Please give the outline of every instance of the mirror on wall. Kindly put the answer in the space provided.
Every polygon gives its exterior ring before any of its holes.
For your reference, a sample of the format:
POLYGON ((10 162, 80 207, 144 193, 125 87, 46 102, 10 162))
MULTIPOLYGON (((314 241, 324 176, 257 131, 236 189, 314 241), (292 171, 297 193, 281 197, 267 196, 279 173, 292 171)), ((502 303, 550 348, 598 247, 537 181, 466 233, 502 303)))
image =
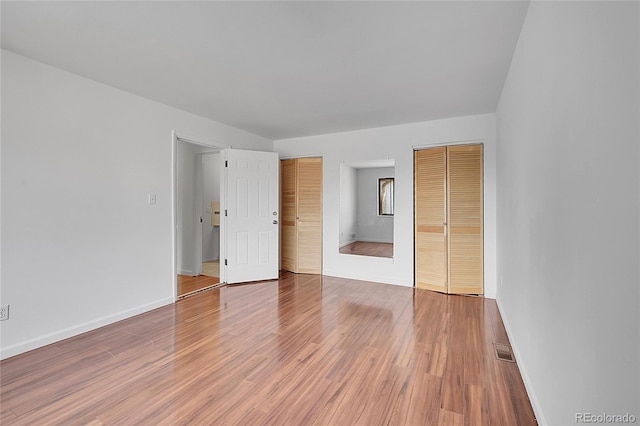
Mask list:
POLYGON ((343 254, 389 258, 393 257, 395 185, 395 159, 390 159, 373 160, 341 163, 340 168, 340 187, 339 252, 343 254))

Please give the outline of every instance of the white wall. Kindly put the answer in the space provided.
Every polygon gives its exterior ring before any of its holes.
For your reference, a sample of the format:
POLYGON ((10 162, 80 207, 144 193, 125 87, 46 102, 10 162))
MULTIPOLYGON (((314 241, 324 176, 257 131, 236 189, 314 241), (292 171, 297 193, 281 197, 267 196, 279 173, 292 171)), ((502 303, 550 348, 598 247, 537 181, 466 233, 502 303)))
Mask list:
POLYGON ((639 23, 638 2, 531 2, 497 111, 498 231, 498 303, 540 424, 563 425, 576 423, 576 413, 615 414, 631 413, 640 419, 639 362, 640 358, 639 271, 639 139, 639 23))
POLYGON ((340 210, 339 229, 339 242, 340 248, 355 241, 351 236, 357 233, 356 224, 357 226, 357 190, 356 169, 341 163, 340 168, 340 202, 339 206, 340 210))
POLYGON ((2 130, 1 186, 3 200, 1 214, 2 236, 1 304, 11 304, 11 319, 0 323, 2 357, 7 357, 174 301, 172 178, 172 130, 240 148, 271 151, 273 146, 269 140, 165 106, 39 63, 4 50, 2 54, 2 130), (157 193, 157 206, 147 204, 148 193, 157 193))
POLYGON ((211 201, 220 201, 220 160, 221 162, 220 154, 204 154, 202 158, 204 169, 204 206, 203 216, 204 220, 202 228, 203 236, 202 250, 203 256, 203 261, 219 260, 219 232, 220 228, 211 226, 211 218, 212 214, 211 207, 211 201))
POLYGON ((485 296, 495 298, 495 117, 493 113, 475 116, 463 117, 339 133, 275 141, 273 148, 283 156, 291 157, 322 154, 324 179, 323 186, 323 274, 409 286, 413 286, 413 145, 434 146, 463 141, 483 141, 485 158, 485 296), (395 159, 396 175, 394 249, 394 259, 343 255, 338 253, 339 239, 340 163, 384 159, 395 159))
POLYGON ((362 168, 357 170, 357 236, 358 241, 378 242, 393 243, 394 216, 378 216, 378 178, 394 177, 395 173, 395 167, 385 167, 383 168, 362 168))

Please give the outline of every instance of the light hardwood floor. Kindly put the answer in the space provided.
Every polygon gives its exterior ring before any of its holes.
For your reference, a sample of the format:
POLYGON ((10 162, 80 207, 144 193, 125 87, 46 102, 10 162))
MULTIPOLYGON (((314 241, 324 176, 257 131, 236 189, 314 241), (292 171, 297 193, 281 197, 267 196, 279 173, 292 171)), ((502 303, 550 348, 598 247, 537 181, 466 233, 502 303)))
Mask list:
POLYGON ((340 248, 339 252, 343 254, 349 254, 378 257, 385 257, 389 258, 393 257, 393 243, 381 243, 371 242, 357 241, 340 248))
POLYGON ((409 288, 314 275, 284 274, 276 281, 222 287, 195 295, 168 306, 0 362, 0 422, 4 425, 161 425, 189 424, 196 425, 356 425, 534 425, 535 420, 516 364, 495 359, 493 342, 509 343, 494 301, 488 299, 447 295, 409 288))
POLYGON ((190 276, 182 275, 177 276, 178 285, 178 289, 177 291, 178 297, 183 297, 194 293, 204 289, 218 285, 220 283, 220 279, 217 277, 202 275, 194 277, 190 276))
POLYGON ((216 261, 202 262, 202 274, 198 276, 178 275, 177 279, 178 283, 178 289, 177 291, 178 297, 183 297, 194 293, 214 286, 220 284, 219 261, 215 260, 216 261))

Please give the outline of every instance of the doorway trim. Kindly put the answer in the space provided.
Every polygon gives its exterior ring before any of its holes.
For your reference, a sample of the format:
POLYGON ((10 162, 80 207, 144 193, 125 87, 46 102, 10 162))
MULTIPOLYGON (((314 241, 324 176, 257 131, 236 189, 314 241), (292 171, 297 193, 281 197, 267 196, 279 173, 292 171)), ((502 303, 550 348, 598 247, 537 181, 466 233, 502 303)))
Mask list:
MULTIPOLYGON (((177 168, 177 145, 179 141, 205 147, 218 152, 231 147, 231 145, 227 145, 204 138, 189 135, 179 132, 174 129, 172 132, 172 169, 171 173, 172 181, 171 201, 172 205, 172 269, 173 297, 174 301, 178 301, 178 290, 177 273, 178 269, 177 262, 177 240, 178 218, 177 211, 178 207, 177 192, 178 179, 177 168)), ((220 236, 220 245, 222 246, 226 238, 226 232, 221 221, 220 236)), ((223 183, 222 178, 220 184, 222 189, 223 183)))

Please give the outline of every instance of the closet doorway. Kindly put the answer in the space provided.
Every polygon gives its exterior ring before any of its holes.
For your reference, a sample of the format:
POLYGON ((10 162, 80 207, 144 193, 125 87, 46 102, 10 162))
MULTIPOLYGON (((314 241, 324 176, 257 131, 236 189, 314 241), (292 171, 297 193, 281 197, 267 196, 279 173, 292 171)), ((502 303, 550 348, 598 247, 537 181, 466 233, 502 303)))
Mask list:
POLYGON ((281 227, 281 269, 297 273, 322 274, 322 269, 322 177, 322 158, 317 157, 281 160, 281 227))
POLYGON ((447 146, 414 151, 414 195, 415 217, 414 239, 415 243, 415 287, 453 294, 483 294, 483 144, 447 146))

